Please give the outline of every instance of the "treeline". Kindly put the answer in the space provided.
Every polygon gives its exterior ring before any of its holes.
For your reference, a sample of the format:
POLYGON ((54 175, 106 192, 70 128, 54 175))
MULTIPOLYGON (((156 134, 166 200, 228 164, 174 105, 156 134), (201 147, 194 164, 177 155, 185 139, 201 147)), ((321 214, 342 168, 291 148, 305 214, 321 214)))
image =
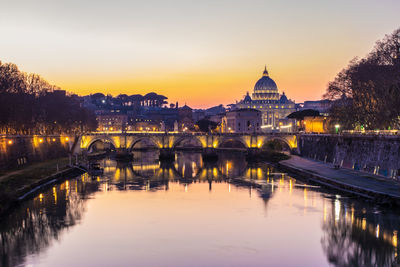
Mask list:
POLYGON ((16 65, 11 63, 2 63, 0 60, 0 133, 5 134, 49 134, 72 133, 95 130, 97 126, 95 115, 93 112, 81 107, 79 97, 75 95, 69 95, 59 88, 50 84, 37 74, 30 74, 20 71, 16 65))
POLYGON ((340 123, 343 129, 368 129, 372 130, 379 129, 399 129, 400 119, 400 27, 391 34, 387 35, 381 40, 376 42, 374 49, 364 58, 360 59, 356 58, 351 61, 347 67, 337 74, 334 80, 328 84, 328 88, 324 97, 327 99, 334 100, 331 110, 331 114, 334 120, 340 123))

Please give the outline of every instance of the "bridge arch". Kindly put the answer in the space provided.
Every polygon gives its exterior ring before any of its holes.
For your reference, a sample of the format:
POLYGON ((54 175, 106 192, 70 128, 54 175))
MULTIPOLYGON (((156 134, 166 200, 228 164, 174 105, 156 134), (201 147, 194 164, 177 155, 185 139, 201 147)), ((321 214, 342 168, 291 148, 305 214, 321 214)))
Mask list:
POLYGON ((196 147, 201 148, 204 146, 200 139, 196 136, 192 135, 185 135, 180 137, 173 141, 172 148, 176 148, 180 145, 186 141, 195 141, 193 142, 197 144, 192 147, 196 147))
POLYGON ((86 146, 86 150, 90 152, 93 148, 93 146, 97 143, 102 143, 103 145, 108 144, 110 144, 111 147, 110 148, 115 150, 117 146, 116 145, 114 141, 112 139, 105 136, 98 136, 100 137, 95 137, 90 140, 86 146))
POLYGON ((135 145, 139 144, 142 142, 147 143, 148 146, 143 148, 159 148, 159 142, 151 137, 147 136, 142 137, 138 138, 137 138, 133 140, 132 141, 129 145, 129 151, 131 151, 134 149, 135 145))
POLYGON ((297 148, 297 143, 296 136, 287 136, 289 137, 281 136, 274 136, 272 137, 267 137, 264 141, 262 146, 263 148, 271 141, 278 141, 282 146, 282 148, 290 151, 296 148, 297 148))
POLYGON ((244 138, 231 136, 232 137, 224 137, 219 140, 218 141, 218 145, 215 147, 220 148, 244 148, 242 149, 248 148, 247 142, 243 139, 244 138))

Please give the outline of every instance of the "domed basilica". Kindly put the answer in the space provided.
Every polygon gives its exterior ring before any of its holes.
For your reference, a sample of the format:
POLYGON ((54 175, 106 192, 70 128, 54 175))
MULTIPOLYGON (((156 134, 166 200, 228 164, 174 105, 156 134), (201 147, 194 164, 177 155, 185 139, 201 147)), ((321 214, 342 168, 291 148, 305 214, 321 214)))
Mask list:
POLYGON ((265 131, 272 130, 282 130, 288 127, 290 122, 286 117, 290 114, 295 111, 295 103, 287 98, 284 92, 280 95, 275 81, 269 77, 269 73, 265 67, 262 77, 257 81, 254 88, 251 98, 248 92, 247 93, 243 100, 235 104, 235 109, 250 108, 259 110, 262 114, 262 124, 261 128, 265 131))

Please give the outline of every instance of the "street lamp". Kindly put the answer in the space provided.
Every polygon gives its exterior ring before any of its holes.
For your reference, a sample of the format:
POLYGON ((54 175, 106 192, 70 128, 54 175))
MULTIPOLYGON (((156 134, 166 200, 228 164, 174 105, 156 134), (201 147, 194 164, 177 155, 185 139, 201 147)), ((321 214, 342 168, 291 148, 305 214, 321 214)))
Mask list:
POLYGON ((335 124, 335 127, 334 125, 336 133, 340 132, 339 131, 340 125, 339 124, 335 124))

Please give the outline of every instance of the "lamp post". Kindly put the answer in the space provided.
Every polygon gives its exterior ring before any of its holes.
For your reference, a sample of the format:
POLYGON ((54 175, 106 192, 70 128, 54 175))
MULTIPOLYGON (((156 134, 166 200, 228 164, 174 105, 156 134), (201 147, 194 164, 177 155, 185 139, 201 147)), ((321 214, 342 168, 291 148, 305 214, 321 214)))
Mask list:
POLYGON ((339 132, 340 125, 339 124, 335 124, 334 128, 335 126, 335 131, 337 135, 339 132))

